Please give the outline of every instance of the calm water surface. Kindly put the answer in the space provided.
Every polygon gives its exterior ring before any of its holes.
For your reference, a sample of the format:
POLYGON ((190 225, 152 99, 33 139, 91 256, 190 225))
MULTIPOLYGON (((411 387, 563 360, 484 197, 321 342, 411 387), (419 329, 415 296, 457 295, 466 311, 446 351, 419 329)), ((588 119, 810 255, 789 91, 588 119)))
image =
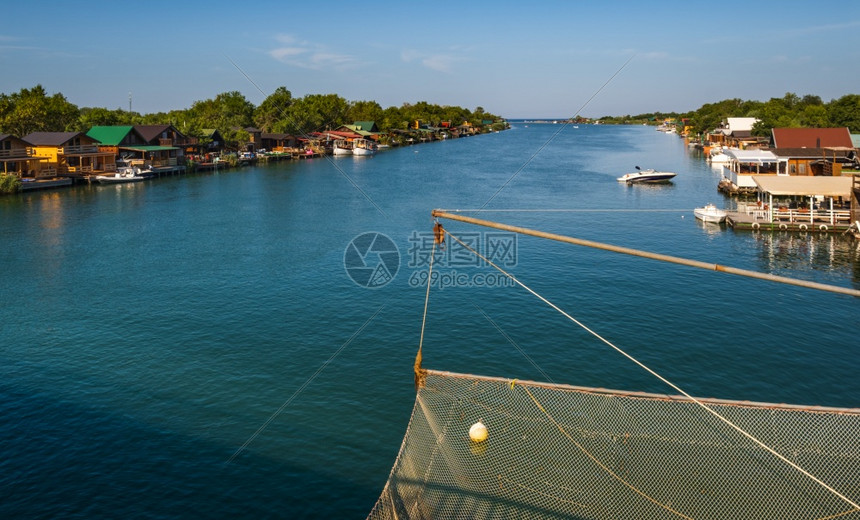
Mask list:
MULTIPOLYGON (((715 190, 719 175, 679 139, 648 128, 517 124, 508 132, 391 150, 372 157, 301 161, 115 186, 94 186, 0 198, 0 275, 2 279, 0 355, 0 516, 7 518, 179 518, 363 518, 374 504, 396 456, 415 399, 411 371, 420 331, 424 291, 420 286, 433 208, 577 210, 483 213, 482 217, 603 242, 860 289, 860 256, 856 243, 836 236, 741 233, 696 222, 691 209, 711 201, 730 206, 715 190), (391 237, 400 253, 399 271, 390 283, 371 290, 352 282, 344 267, 344 252, 352 239, 368 231, 391 237), (614 180, 637 165, 679 172, 674 184, 661 186, 624 186, 614 180)), ((860 324, 860 303, 855 299, 518 236, 508 264, 514 274, 586 324, 694 395, 847 407, 860 406, 856 333, 860 324)), ((523 291, 471 283, 494 272, 468 263, 453 246, 440 261, 438 273, 460 283, 432 291, 425 344, 425 366, 437 369, 623 389, 665 392, 670 391, 523 291)), ((485 239, 487 230, 445 221, 450 232, 485 239)))

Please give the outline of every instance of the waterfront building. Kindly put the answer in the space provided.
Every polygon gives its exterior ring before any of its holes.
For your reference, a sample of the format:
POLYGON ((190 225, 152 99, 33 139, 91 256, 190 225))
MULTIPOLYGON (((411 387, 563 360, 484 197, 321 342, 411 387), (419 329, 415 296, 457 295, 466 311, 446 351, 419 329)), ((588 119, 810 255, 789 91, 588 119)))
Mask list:
POLYGON ((41 175, 41 163, 48 160, 46 157, 35 156, 32 148, 28 143, 21 139, 10 134, 0 134, 0 172, 14 175, 20 178, 35 178, 41 175))
POLYGON ((115 154, 111 152, 104 152, 99 149, 97 140, 81 132, 33 132, 21 138, 31 144, 34 156, 46 158, 45 162, 41 163, 39 176, 46 177, 59 176, 73 178, 83 178, 87 176, 116 171, 115 154))

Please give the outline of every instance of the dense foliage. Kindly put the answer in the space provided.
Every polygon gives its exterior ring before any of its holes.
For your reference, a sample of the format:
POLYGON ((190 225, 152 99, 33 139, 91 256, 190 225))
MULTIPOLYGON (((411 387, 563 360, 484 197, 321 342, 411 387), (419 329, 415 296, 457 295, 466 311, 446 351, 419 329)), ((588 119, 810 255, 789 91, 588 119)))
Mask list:
POLYGON ((19 191, 21 187, 21 180, 15 175, 0 173, 0 194, 7 194, 14 193, 19 191))
POLYGON ((334 128, 357 121, 375 121, 381 132, 407 128, 419 121, 423 124, 439 125, 445 120, 457 126, 467 121, 478 126, 485 120, 499 121, 498 116, 485 112, 481 106, 472 111, 459 107, 433 105, 424 101, 383 109, 376 101, 349 101, 335 94, 311 94, 295 99, 289 90, 281 86, 256 107, 237 91, 220 93, 215 98, 194 102, 189 109, 142 115, 136 112, 95 107, 80 108, 68 102, 62 94, 48 95, 40 84, 30 89, 23 89, 18 93, 0 95, 0 133, 8 133, 21 137, 35 131, 85 131, 99 125, 171 124, 188 136, 203 137, 206 130, 217 129, 227 142, 235 144, 249 140, 246 128, 256 127, 266 132, 300 135, 334 128))
POLYGON ((819 96, 807 95, 801 97, 793 93, 787 93, 781 98, 772 98, 765 102, 728 99, 714 103, 706 104, 694 111, 686 113, 656 113, 631 116, 600 118, 603 123, 627 123, 638 124, 661 123, 668 118, 677 121, 687 119, 695 134, 704 134, 720 126, 721 122, 728 117, 754 117, 760 120, 753 128, 753 135, 762 136, 769 136, 772 128, 809 127, 848 127, 851 133, 860 133, 860 95, 852 94, 824 103, 819 96))
MULTIPOLYGON (((0 94, 0 133, 7 133, 21 137, 33 131, 85 131, 95 125, 172 124, 186 135, 203 138, 206 130, 217 129, 228 143, 237 144, 248 140, 247 127, 256 127, 266 132, 302 135, 360 121, 375 121, 380 131, 403 130, 412 127, 417 123, 439 125, 443 122, 459 125, 465 122, 478 125, 485 121, 499 121, 501 117, 485 112, 481 106, 472 111, 461 107, 435 105, 422 101, 384 108, 374 101, 349 101, 335 94, 311 94, 295 99, 286 87, 279 87, 258 106, 254 106, 238 91, 224 92, 211 99, 194 102, 189 109, 143 115, 125 110, 94 107, 78 108, 59 93, 49 96, 41 85, 12 94, 0 94)), ((695 134, 704 134, 716 128, 728 117, 755 117, 760 120, 753 129, 753 135, 768 136, 773 127, 848 127, 851 132, 860 132, 860 95, 850 94, 826 103, 818 96, 787 93, 781 98, 773 98, 765 102, 729 99, 707 104, 693 111, 603 117, 598 121, 609 124, 659 124, 667 120, 686 121, 695 134)))

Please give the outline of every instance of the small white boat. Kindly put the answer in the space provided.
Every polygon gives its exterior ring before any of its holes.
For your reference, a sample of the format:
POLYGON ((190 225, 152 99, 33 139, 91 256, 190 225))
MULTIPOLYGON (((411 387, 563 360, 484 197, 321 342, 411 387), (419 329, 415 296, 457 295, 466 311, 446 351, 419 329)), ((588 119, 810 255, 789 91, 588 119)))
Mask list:
POLYGON ((705 222, 719 223, 724 222, 727 216, 727 211, 717 208, 714 204, 710 203, 706 205, 706 206, 694 209, 694 214, 696 218, 705 222))
POLYGON ((333 146, 332 153, 336 156, 349 155, 353 155, 353 145, 348 141, 344 139, 338 139, 333 141, 333 146))
POLYGON ((352 151, 353 155, 361 156, 365 156, 374 155, 377 151, 377 147, 376 143, 367 139, 360 138, 353 140, 353 147, 352 151))
POLYGON ((659 171, 652 169, 643 170, 638 166, 636 166, 636 172, 629 173, 622 176, 617 179, 618 182, 625 182, 629 184, 636 183, 651 183, 668 182, 678 174, 673 172, 659 171))
POLYGON ((726 154, 724 152, 722 148, 712 150, 711 153, 707 159, 708 162, 712 164, 721 164, 730 162, 731 158, 726 154))
POLYGON ((150 169, 142 170, 136 166, 130 166, 128 167, 121 167, 114 175, 98 175, 94 177, 96 181, 102 184, 114 184, 141 181, 151 176, 152 172, 150 169))

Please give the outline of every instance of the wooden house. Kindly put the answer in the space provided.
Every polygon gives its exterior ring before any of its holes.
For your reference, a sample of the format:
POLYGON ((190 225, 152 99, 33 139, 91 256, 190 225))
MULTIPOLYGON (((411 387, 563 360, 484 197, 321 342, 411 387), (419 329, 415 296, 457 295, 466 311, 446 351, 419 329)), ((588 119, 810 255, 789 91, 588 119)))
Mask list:
POLYGON ((94 126, 87 132, 87 136, 91 137, 96 140, 100 151, 113 153, 115 159, 121 157, 132 156, 134 155, 129 148, 146 145, 146 141, 134 127, 130 125, 121 126, 94 126))
POLYGON ((198 141, 198 145, 190 145, 198 147, 196 149, 198 153, 210 153, 219 152, 223 150, 225 143, 225 141, 223 137, 217 129, 203 129, 201 138, 198 141))
POLYGON ((837 176, 841 175, 842 167, 846 165, 855 165, 857 161, 857 154, 847 126, 842 128, 772 128, 772 136, 773 152, 787 163, 787 171, 789 175, 810 176, 814 175, 837 176))
POLYGON ((100 151, 96 140, 81 132, 33 132, 21 138, 32 146, 34 156, 43 157, 47 159, 41 166, 38 176, 55 176, 82 177, 90 175, 116 171, 115 157, 113 153, 100 151))
POLYGON ((144 144, 126 146, 122 148, 131 154, 134 162, 141 162, 145 165, 156 168, 161 167, 176 167, 184 164, 184 148, 197 140, 193 138, 188 138, 171 125, 135 125, 134 130, 144 139, 144 144))
POLYGON ((374 121, 357 121, 352 124, 342 125, 334 130, 338 132, 353 132, 364 138, 376 139, 380 133, 378 127, 374 121))
POLYGON ((0 173, 11 174, 21 178, 34 178, 40 175, 40 164, 48 159, 44 157, 35 156, 32 147, 25 141, 9 134, 0 134, 0 173))
POLYGON ((708 141, 713 145, 725 147, 744 149, 751 147, 757 147, 763 143, 763 139, 752 136, 752 128, 758 119, 751 117, 729 117, 722 122, 721 126, 708 134, 708 141))
POLYGON ((253 152, 262 148, 266 148, 262 144, 262 136, 263 132, 261 129, 254 127, 247 127, 242 129, 249 134, 249 141, 244 147, 246 151, 253 152))
POLYGON ((298 140, 294 135, 283 133, 270 133, 262 132, 260 136, 260 149, 266 150, 272 152, 288 152, 294 149, 298 146, 298 140))

